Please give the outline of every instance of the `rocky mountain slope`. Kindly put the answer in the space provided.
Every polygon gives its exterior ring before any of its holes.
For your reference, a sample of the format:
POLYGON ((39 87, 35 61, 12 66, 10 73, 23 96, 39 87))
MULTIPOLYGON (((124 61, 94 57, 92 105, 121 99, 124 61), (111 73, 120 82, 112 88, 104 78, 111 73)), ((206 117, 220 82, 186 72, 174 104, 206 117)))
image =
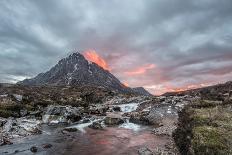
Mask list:
POLYGON ((84 58, 84 56, 79 53, 74 53, 61 60, 53 67, 48 71, 44 73, 41 73, 34 78, 30 79, 27 79, 20 82, 17 84, 26 85, 45 85, 66 86, 82 86, 86 85, 95 86, 100 86, 102 87, 120 91, 130 91, 130 89, 126 87, 113 75, 108 71, 103 69, 103 68, 92 62, 88 61, 84 58))
POLYGON ((127 93, 133 93, 141 95, 151 95, 144 88, 134 89, 129 88, 124 85, 112 74, 107 70, 104 69, 100 66, 93 62, 86 60, 84 56, 80 53, 76 52, 61 60, 53 67, 48 71, 47 72, 38 74, 37 76, 31 79, 26 79, 17 83, 18 84, 22 85, 35 86, 49 85, 54 86, 88 86, 101 87, 109 89, 116 91, 127 93))
POLYGON ((136 93, 146 96, 152 96, 152 94, 150 94, 147 90, 142 87, 135 87, 137 88, 132 88, 134 92, 138 92, 136 93))

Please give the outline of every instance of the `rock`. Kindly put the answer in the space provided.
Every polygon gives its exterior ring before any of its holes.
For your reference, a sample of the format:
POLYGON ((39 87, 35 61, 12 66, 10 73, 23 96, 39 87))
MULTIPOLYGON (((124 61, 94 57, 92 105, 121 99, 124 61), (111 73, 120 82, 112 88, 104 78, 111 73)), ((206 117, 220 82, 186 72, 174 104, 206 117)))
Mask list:
POLYGON ((168 126, 164 125, 166 126, 163 126, 153 129, 153 133, 157 135, 163 135, 172 136, 172 132, 176 129, 176 126, 172 125, 168 126))
POLYGON ((114 108, 113 106, 113 111, 117 112, 121 112, 121 108, 119 106, 115 106, 114 108))
POLYGON ((86 118, 87 119, 83 119, 81 123, 89 123, 90 121, 90 119, 86 118))
POLYGON ((32 146, 30 149, 31 152, 36 153, 38 150, 39 149, 35 146, 32 146))
POLYGON ((42 117, 42 114, 43 112, 39 110, 35 111, 31 111, 28 113, 32 116, 37 117, 42 117))
POLYGON ((104 105, 91 105, 89 109, 89 113, 94 115, 98 115, 105 116, 107 111, 109 108, 108 106, 104 105))
POLYGON ((0 118, 0 127, 3 127, 4 125, 7 121, 8 120, 4 118, 0 118))
POLYGON ((45 149, 51 148, 52 146, 52 144, 44 144, 41 146, 45 149))
POLYGON ((4 137, 2 137, 0 141, 0 146, 6 145, 10 145, 13 144, 8 138, 4 137))
POLYGON ((78 108, 70 106, 58 106, 50 105, 48 108, 46 113, 43 117, 43 122, 46 123, 50 124, 67 123, 76 122, 80 120, 81 118, 81 114, 78 108))
POLYGON ((16 100, 21 102, 23 97, 22 95, 14 94, 13 95, 16 100))
POLYGON ((63 131, 72 132, 77 132, 79 130, 76 128, 66 128, 64 129, 63 130, 63 131))
POLYGON ((149 112, 145 112, 141 111, 143 112, 136 112, 130 113, 130 122, 138 124, 151 125, 153 124, 149 121, 149 120, 147 116, 148 116, 149 112))
POLYGON ((2 128, 3 128, 2 133, 6 134, 10 136, 15 136, 24 137, 29 135, 38 134, 42 133, 40 129, 40 124, 42 123, 38 120, 34 119, 18 118, 16 119, 12 118, 9 118, 5 124, 4 124, 2 128))
POLYGON ((28 113, 29 112, 25 109, 21 109, 20 112, 20 116, 23 117, 27 115, 28 113))
POLYGON ((118 125, 124 123, 124 120, 119 116, 107 116, 104 121, 106 125, 118 125))
POLYGON ((138 150, 138 154, 141 155, 154 155, 152 151, 150 149, 146 148, 141 148, 138 150))
POLYGON ((90 125, 87 127, 94 129, 103 129, 104 128, 99 120, 98 122, 94 122, 90 125))

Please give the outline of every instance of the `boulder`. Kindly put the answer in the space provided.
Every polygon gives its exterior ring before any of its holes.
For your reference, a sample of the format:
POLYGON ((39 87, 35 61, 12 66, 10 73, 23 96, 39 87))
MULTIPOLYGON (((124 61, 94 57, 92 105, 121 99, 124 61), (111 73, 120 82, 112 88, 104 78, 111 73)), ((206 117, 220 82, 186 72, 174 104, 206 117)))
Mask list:
POLYGON ((2 130, 3 128, 2 133, 3 133, 13 137, 16 136, 24 137, 29 135, 40 134, 41 134, 40 126, 41 122, 35 119, 17 118, 18 119, 13 118, 9 118, 5 124, 3 125, 2 130))
POLYGON ((101 105, 99 104, 97 105, 91 105, 89 108, 89 113, 94 115, 98 115, 105 116, 107 111, 108 109, 109 111, 109 107, 105 105, 101 105))
POLYGON ((3 136, 0 140, 0 146, 6 145, 10 145, 13 144, 8 138, 4 137, 3 136))
POLYGON ((63 130, 63 131, 70 132, 77 132, 79 130, 76 128, 66 128, 64 129, 63 130))
POLYGON ((28 113, 29 112, 25 109, 21 109, 20 111, 20 115, 21 117, 25 117, 28 113))
POLYGON ((46 123, 50 124, 67 123, 76 122, 80 120, 81 118, 81 116, 80 109, 76 108, 77 107, 67 106, 56 106, 50 105, 52 106, 49 106, 45 115, 43 115, 43 122, 46 123))
POLYGON ((107 116, 104 121, 106 125, 110 125, 110 126, 114 125, 118 125, 124 123, 124 120, 119 116, 107 116))
POLYGON ((95 122, 94 122, 90 125, 87 127, 94 129, 103 129, 104 128, 101 122, 99 121, 95 122))
POLYGON ((35 146, 32 146, 30 149, 30 150, 32 153, 36 153, 38 150, 39 149, 35 146))
POLYGON ((115 106, 114 108, 113 106, 113 111, 117 112, 121 112, 121 108, 119 106, 115 106))
POLYGON ((0 118, 0 127, 3 127, 4 125, 7 121, 7 119, 5 118, 0 118))
POLYGON ((149 113, 147 112, 133 112, 129 114, 130 118, 130 122, 138 124, 150 125, 150 123, 147 117, 149 113))

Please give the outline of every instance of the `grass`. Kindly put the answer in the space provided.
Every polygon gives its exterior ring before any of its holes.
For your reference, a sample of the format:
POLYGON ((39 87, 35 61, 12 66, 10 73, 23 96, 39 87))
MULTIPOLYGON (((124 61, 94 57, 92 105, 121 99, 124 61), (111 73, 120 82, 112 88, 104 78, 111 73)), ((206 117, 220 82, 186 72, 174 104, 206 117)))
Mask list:
POLYGON ((199 127, 194 127, 192 131, 193 137, 191 143, 192 143, 192 147, 194 151, 195 154, 210 155, 224 155, 232 153, 230 149, 230 146, 228 142, 230 136, 230 132, 228 133, 219 128, 210 126, 197 126, 199 127))
POLYGON ((181 154, 208 155, 232 155, 232 110, 231 112, 232 107, 231 102, 227 102, 227 104, 220 103, 216 101, 198 101, 185 108, 180 114, 180 120, 179 118, 180 123, 177 129, 174 134, 174 138, 180 150, 181 154))

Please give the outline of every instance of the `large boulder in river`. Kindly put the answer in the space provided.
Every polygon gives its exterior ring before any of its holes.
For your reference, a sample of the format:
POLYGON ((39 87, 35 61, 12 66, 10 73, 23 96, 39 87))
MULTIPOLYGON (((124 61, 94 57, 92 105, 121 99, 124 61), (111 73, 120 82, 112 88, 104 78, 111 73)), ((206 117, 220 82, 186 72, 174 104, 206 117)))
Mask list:
POLYGON ((114 125, 118 125, 124 123, 124 121, 121 117, 116 115, 115 116, 111 115, 113 116, 107 116, 104 121, 106 125, 113 126, 114 125))
POLYGON ((70 106, 58 106, 50 105, 47 110, 46 114, 43 117, 43 123, 53 124, 62 123, 67 123, 76 122, 80 120, 81 118, 81 110, 78 108, 70 106))
POLYGON ((138 124, 150 125, 150 123, 148 119, 147 120, 147 115, 150 113, 147 112, 131 112, 133 113, 129 113, 130 118, 130 122, 138 124))
POLYGON ((105 116, 107 111, 108 109, 109 111, 109 107, 105 105, 99 104, 95 104, 97 105, 91 105, 89 108, 89 113, 94 115, 98 115, 105 116))
MULTIPOLYGON (((142 111, 138 112, 134 112, 130 113, 130 122, 138 124, 150 125, 154 125, 159 126, 161 123, 162 119, 161 117, 157 117, 153 114, 147 111, 142 111)), ((157 115, 159 115, 158 113, 157 115)))
POLYGON ((87 127, 94 129, 103 129, 104 127, 101 121, 96 121, 98 122, 94 122, 90 125, 87 127))

